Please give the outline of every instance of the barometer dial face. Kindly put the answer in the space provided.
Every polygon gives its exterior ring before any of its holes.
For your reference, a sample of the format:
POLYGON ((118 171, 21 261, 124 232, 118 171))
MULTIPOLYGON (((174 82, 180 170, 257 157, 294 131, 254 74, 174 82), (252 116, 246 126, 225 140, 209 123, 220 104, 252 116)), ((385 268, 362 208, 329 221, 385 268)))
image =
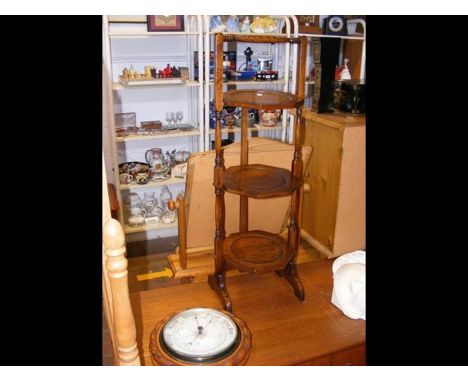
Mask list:
POLYGON ((240 335, 239 329, 236 323, 227 315, 214 309, 206 308, 196 308, 184 311, 177 314, 166 322, 161 333, 160 341, 162 346, 170 355, 183 361, 199 363, 212 361, 226 357, 236 349, 239 343, 240 335))

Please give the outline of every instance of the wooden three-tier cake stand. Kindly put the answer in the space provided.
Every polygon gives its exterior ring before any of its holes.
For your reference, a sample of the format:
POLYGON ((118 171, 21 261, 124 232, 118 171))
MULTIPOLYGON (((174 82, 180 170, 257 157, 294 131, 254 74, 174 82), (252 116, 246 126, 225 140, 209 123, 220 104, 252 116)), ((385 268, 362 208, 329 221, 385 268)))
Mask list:
POLYGON ((226 270, 233 268, 244 272, 259 273, 275 271, 291 284, 298 299, 303 301, 305 297, 304 289, 297 272, 296 263, 300 237, 299 217, 300 201, 300 188, 302 184, 303 164, 300 140, 301 128, 301 113, 304 102, 305 70, 307 43, 306 37, 291 38, 267 35, 224 35, 220 33, 215 36, 216 47, 215 80, 215 98, 216 118, 215 147, 216 155, 214 173, 214 183, 216 199, 215 206, 215 272, 208 276, 209 285, 219 294, 225 310, 232 311, 232 303, 226 288, 225 277, 226 270), (262 43, 289 43, 298 44, 296 94, 279 91, 261 90, 231 90, 223 93, 223 41, 262 43), (248 164, 248 109, 274 110, 296 108, 294 138, 294 153, 290 170, 259 164, 248 164), (264 199, 291 195, 290 221, 287 240, 276 234, 258 230, 248 231, 248 198, 264 199), (242 108, 241 146, 240 165, 225 168, 222 148, 221 115, 224 106, 238 107, 242 108), (239 231, 225 238, 225 205, 224 192, 240 195, 239 231))

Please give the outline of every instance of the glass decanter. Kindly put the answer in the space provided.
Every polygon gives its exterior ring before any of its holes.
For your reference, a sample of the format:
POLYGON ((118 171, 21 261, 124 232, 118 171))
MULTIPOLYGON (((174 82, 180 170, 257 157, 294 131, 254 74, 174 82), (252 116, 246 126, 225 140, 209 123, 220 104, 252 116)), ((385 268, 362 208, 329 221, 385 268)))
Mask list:
POLYGON ((146 210, 146 217, 149 217, 160 216, 162 212, 160 208, 159 207, 157 198, 155 194, 155 192, 145 192, 142 204, 143 204, 143 208, 146 210))
POLYGON ((131 192, 128 196, 125 201, 125 205, 128 215, 128 221, 131 226, 136 226, 144 224, 144 219, 146 216, 146 211, 143 207, 142 201, 139 195, 135 192, 131 192))

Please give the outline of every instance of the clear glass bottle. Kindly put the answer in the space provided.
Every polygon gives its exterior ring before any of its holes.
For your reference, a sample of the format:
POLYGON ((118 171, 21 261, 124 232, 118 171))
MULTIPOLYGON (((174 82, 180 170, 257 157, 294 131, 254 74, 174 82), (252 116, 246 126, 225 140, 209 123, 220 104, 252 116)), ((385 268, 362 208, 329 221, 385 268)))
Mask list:
POLYGON ((163 186, 161 190, 160 199, 160 201, 161 207, 163 211, 167 211, 168 209, 167 205, 169 200, 173 199, 172 198, 172 194, 169 189, 168 186, 163 186))
POLYGON ((131 192, 128 196, 125 201, 125 205, 127 212, 128 217, 128 221, 131 226, 138 226, 144 224, 144 219, 146 216, 146 211, 143 207, 142 201, 139 195, 135 192, 131 192))

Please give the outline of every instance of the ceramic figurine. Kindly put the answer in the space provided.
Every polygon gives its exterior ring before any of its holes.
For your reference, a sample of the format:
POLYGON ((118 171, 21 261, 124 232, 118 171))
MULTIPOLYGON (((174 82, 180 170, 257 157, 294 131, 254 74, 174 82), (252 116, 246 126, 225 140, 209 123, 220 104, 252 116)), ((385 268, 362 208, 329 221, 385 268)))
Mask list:
POLYGON ((175 149, 171 152, 167 151, 165 155, 166 155, 165 166, 171 168, 176 164, 175 153, 176 155, 176 149, 175 149))
POLYGON ((122 72, 122 77, 123 79, 128 80, 129 78, 129 70, 125 67, 122 72))
POLYGON ((226 26, 225 31, 228 32, 232 33, 236 33, 240 32, 239 20, 237 16, 235 15, 230 15, 226 23, 226 26))
POLYGON ((250 31, 250 21, 248 16, 245 16, 245 20, 244 18, 241 30, 242 33, 249 33, 250 31))
POLYGON ((132 65, 130 65, 130 67, 128 71, 128 79, 130 80, 134 80, 135 78, 136 71, 134 69, 132 65))
POLYGON ((344 60, 344 62, 343 69, 342 69, 340 77, 341 80, 351 80, 351 75, 348 66, 349 61, 346 57, 344 60))
POLYGON ((172 78, 173 76, 172 70, 169 64, 167 64, 167 65, 163 72, 164 72, 164 78, 172 78))
POLYGON ((253 33, 269 33, 273 32, 276 28, 276 24, 271 16, 256 16, 250 27, 253 33))
POLYGON ((145 78, 147 79, 151 79, 152 77, 151 66, 146 66, 144 67, 145 71, 145 78))
POLYGON ((171 68, 172 72, 172 76, 175 78, 180 78, 181 76, 181 74, 179 70, 174 66, 171 68))
POLYGON ((216 15, 217 16, 211 16, 210 21, 210 32, 212 32, 217 33, 222 32, 225 30, 226 26, 224 25, 220 16, 216 15))

